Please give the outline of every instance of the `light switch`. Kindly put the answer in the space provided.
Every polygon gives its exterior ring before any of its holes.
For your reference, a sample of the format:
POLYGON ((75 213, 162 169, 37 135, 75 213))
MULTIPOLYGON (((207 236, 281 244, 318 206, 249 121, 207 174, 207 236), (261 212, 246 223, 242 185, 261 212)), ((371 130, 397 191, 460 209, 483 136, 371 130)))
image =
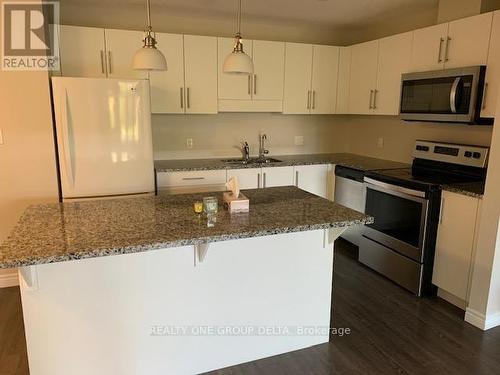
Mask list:
POLYGON ((0 145, 3 145, 4 143, 3 132, 1 128, 0 130, 0 145))
POLYGON ((192 149, 194 144, 193 139, 194 138, 187 138, 186 143, 186 145, 188 149, 192 149))
POLYGON ((384 138, 380 137, 379 137, 377 141, 377 147, 379 148, 383 148, 384 146, 384 138))

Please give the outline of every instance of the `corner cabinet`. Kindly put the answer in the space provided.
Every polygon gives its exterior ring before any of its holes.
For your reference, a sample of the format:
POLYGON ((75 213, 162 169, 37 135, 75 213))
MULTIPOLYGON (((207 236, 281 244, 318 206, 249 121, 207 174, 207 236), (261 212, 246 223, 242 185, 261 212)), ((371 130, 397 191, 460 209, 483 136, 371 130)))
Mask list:
POLYGON ((336 110, 338 75, 339 59, 340 47, 294 43, 286 43, 285 50, 285 83, 284 92, 283 113, 288 114, 334 114, 336 110))
POLYGON ((154 72, 150 73, 152 113, 164 113, 213 114, 217 113, 217 38, 213 37, 171 34, 157 33, 158 47, 166 57, 168 66, 168 71, 154 72))
POLYGON ((491 37, 488 55, 487 63, 485 88, 482 107, 481 116, 491 118, 495 117, 498 94, 498 92, 500 85, 500 10, 493 13, 493 20, 491 33, 491 37))
POLYGON ((440 218, 438 230, 433 275, 433 283, 448 295, 452 295, 455 299, 449 301, 456 304, 456 298, 461 302, 459 307, 464 308, 465 303, 468 299, 468 292, 475 245, 476 226, 481 199, 446 191, 442 191, 442 198, 440 218))
POLYGON ((243 40, 244 50, 253 60, 254 64, 254 75, 230 75, 223 72, 224 59, 232 52, 234 45, 234 38, 218 38, 218 108, 220 112, 281 112, 283 103, 284 68, 285 50, 285 43, 281 42, 250 40, 243 40))
POLYGON ((325 164, 320 165, 315 165, 295 166, 294 169, 295 186, 299 187, 301 189, 324 198, 328 198, 328 185, 329 169, 329 165, 325 164))

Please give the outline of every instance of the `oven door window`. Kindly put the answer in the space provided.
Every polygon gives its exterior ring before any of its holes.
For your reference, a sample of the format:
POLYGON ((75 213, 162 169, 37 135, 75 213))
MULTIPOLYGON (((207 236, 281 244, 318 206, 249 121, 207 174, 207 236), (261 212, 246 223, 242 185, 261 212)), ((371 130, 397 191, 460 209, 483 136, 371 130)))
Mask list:
POLYGON ((422 221, 424 206, 419 202, 368 188, 366 198, 366 214, 373 216, 376 221, 368 226, 392 238, 396 239, 414 247, 419 248, 420 244, 422 221))

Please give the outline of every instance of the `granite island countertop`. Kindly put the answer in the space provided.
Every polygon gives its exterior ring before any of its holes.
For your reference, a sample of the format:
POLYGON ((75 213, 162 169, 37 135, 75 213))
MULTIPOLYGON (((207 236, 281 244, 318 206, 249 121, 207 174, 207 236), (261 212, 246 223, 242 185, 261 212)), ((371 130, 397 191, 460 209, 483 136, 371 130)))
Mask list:
POLYGON ((290 166, 308 165, 325 164, 334 164, 349 167, 363 171, 386 169, 408 168, 409 164, 369 157, 348 153, 330 153, 326 154, 312 154, 290 155, 271 155, 272 158, 280 160, 282 162, 259 164, 229 164, 222 161, 223 157, 219 158, 203 159, 187 159, 155 160, 155 168, 157 172, 194 171, 251 168, 259 167, 263 166, 267 167, 290 166))
POLYGON ((277 234, 341 227, 374 222, 372 218, 294 187, 293 186, 262 189, 244 190, 245 195, 250 199, 250 212, 230 215, 227 211, 220 209, 217 215, 217 222, 214 227, 207 227, 206 219, 193 213, 192 203, 208 195, 217 196, 221 205, 222 193, 147 196, 143 197, 37 205, 28 208, 6 241, 0 245, 0 268, 8 268, 89 258, 140 252, 158 249, 277 234))

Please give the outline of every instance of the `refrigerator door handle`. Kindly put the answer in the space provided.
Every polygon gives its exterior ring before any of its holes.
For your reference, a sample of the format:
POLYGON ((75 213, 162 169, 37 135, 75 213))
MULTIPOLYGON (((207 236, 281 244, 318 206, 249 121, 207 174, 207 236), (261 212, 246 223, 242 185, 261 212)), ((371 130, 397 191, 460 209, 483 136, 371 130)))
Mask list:
POLYGON ((65 90, 63 98, 61 125, 61 144, 63 151, 64 168, 65 168, 67 182, 71 188, 74 188, 75 183, 73 163, 73 155, 71 142, 72 138, 72 134, 70 120, 68 113, 68 94, 66 90, 65 90))

